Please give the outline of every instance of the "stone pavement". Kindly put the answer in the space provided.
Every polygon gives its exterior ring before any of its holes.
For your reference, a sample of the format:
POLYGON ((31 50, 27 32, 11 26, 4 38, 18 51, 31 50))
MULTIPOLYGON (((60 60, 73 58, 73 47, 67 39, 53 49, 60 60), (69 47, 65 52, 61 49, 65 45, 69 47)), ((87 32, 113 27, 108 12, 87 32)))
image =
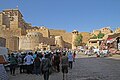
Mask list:
POLYGON ((7 75, 4 67, 3 64, 0 64, 0 80, 8 80, 8 75, 7 75))
MULTIPOLYGON (((72 64, 74 65, 72 70, 70 69, 69 68, 69 72, 67 76, 67 80, 120 80, 120 60, 118 60, 110 58, 103 58, 89 57, 82 55, 77 55, 78 58, 76 59, 75 63, 72 64)), ((25 74, 19 74, 19 72, 17 72, 16 76, 13 76, 9 75, 9 79, 12 80, 43 80, 43 76, 39 75, 35 75, 29 74, 31 75, 25 74)), ((62 80, 62 74, 61 72, 59 73, 53 73, 50 75, 50 79, 48 80, 62 80)))

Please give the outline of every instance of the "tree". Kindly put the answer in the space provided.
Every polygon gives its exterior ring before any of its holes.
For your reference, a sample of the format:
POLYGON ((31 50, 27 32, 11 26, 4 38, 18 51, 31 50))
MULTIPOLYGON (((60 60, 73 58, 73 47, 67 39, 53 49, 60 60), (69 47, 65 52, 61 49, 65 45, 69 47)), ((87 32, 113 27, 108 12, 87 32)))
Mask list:
POLYGON ((103 38, 105 34, 104 34, 100 32, 97 36, 98 40, 99 39, 103 38))
POLYGON ((103 38, 105 34, 104 34, 100 32, 98 35, 95 35, 94 33, 93 37, 90 38, 92 39, 98 39, 96 38, 100 39, 103 38))
POLYGON ((78 45, 79 47, 82 42, 82 39, 83 37, 80 33, 76 38, 74 44, 77 48, 78 45))

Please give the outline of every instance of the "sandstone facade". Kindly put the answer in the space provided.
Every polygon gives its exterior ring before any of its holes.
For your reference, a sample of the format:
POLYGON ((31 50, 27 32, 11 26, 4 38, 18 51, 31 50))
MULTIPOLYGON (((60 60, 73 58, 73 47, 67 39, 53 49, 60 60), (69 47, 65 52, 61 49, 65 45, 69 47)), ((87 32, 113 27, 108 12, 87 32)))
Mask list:
POLYGON ((6 40, 5 47, 9 48, 9 50, 14 51, 19 50, 19 36, 26 35, 26 29, 30 28, 32 26, 27 25, 29 24, 25 22, 22 15, 18 9, 5 9, 7 10, 2 10, 4 11, 0 12, 0 37, 4 38, 6 40))
POLYGON ((120 33, 120 28, 118 28, 113 32, 117 33, 120 33))
POLYGON ((1 37, 0 38, 0 45, 1 47, 5 47, 6 45, 6 39, 1 37))
MULTIPOLYGON (((43 26, 32 27, 30 24, 25 22, 23 18, 23 16, 19 10, 20 9, 7 9, 0 12, 0 37, 5 39, 4 46, 8 48, 10 48, 8 49, 12 51, 23 50, 29 50, 42 49, 44 48, 49 49, 53 47, 60 48, 72 48, 72 44, 73 34, 71 33, 69 33, 64 30, 59 30, 49 29, 43 26)), ((2 41, 1 39, 0 41, 2 41)))
MULTIPOLYGON (((67 32, 64 30, 59 30, 49 29, 43 26, 36 26, 34 27, 30 24, 24 21, 22 13, 18 10, 20 9, 7 9, 0 12, 0 41, 4 42, 4 44, 1 44, 0 42, 0 45, 2 45, 6 47, 10 50, 12 51, 23 50, 32 50, 41 49, 45 50, 46 49, 64 48, 75 49, 76 47, 75 45, 74 47, 74 42, 78 34, 82 34, 83 38, 82 43, 87 43, 89 40, 91 36, 95 34, 95 35, 99 34, 99 32, 106 34, 113 32, 108 28, 103 28, 98 30, 94 30, 92 33, 84 32, 79 32, 76 30, 75 30, 72 32, 67 32)), ((115 31, 118 32, 120 31, 119 29, 115 31)))

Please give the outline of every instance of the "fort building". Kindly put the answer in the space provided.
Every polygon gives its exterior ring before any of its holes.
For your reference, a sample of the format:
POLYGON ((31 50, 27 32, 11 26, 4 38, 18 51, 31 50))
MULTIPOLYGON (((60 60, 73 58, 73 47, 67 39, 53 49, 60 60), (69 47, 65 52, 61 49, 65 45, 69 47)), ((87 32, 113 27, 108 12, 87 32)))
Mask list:
POLYGON ((30 26, 29 25, 29 24, 25 22, 21 13, 18 9, 5 9, 7 10, 2 10, 4 11, 0 12, 0 37, 4 38, 6 40, 5 45, 5 47, 9 48, 9 50, 14 50, 12 51, 17 50, 19 49, 19 36, 25 35, 26 33, 26 29, 32 27, 30 26))
POLYGON ((0 45, 1 47, 5 47, 6 45, 6 39, 1 37, 0 38, 0 45))
MULTIPOLYGON (((113 31, 106 27, 98 30, 94 30, 92 33, 84 32, 79 32, 76 30, 71 31, 73 32, 67 32, 64 30, 60 30, 50 29, 44 26, 33 26, 29 23, 25 22, 25 21, 22 14, 18 8, 14 9, 6 9, 0 12, 0 46, 2 46, 6 47, 10 50, 12 51, 25 50, 43 50, 54 49, 67 48, 72 49, 76 49, 76 46, 74 46, 74 42, 77 36, 77 35, 82 34, 83 38, 81 42, 86 44, 90 39, 93 36, 91 35, 96 35, 100 33, 100 32, 105 34, 112 33, 112 32, 113 31)), ((116 32, 120 32, 120 29, 117 29, 116 32)), ((91 42, 90 45, 92 45, 91 42)))
POLYGON ((118 28, 113 32, 116 33, 120 33, 120 28, 118 28))
POLYGON ((3 45, 8 48, 10 48, 8 49, 12 51, 23 50, 27 50, 44 49, 49 49, 54 47, 55 48, 70 48, 70 49, 72 48, 72 44, 73 38, 75 38, 73 33, 66 32, 65 30, 59 30, 49 29, 43 26, 36 26, 34 27, 30 25, 32 24, 27 23, 23 18, 23 16, 19 9, 18 8, 14 9, 6 9, 1 12, 0 13, 0 35, 2 43, 4 38, 4 44, 0 44, 3 45))
POLYGON ((109 34, 113 34, 113 31, 109 28, 111 27, 104 27, 102 28, 97 30, 93 30, 93 32, 91 34, 92 38, 95 34, 96 36, 100 33, 103 33, 105 36, 101 39, 95 38, 97 39, 90 39, 89 37, 87 44, 89 47, 93 47, 94 45, 95 48, 99 48, 101 44, 102 41, 107 40, 107 38, 109 34))

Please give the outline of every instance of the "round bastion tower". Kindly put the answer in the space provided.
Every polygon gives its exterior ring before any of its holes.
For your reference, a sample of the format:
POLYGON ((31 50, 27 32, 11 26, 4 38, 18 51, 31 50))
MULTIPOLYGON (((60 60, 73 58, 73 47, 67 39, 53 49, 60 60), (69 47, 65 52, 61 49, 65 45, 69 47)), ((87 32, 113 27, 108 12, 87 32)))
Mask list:
POLYGON ((64 47, 64 43, 62 37, 63 36, 55 36, 55 45, 56 43, 57 47, 62 48, 64 47))
POLYGON ((35 47, 39 45, 40 41, 40 37, 43 36, 38 32, 33 32, 29 33, 26 35, 28 40, 28 47, 27 45, 28 49, 33 50, 34 50, 35 47))
POLYGON ((77 30, 73 30, 72 33, 72 49, 76 49, 75 42, 76 37, 78 36, 78 31, 77 30))
POLYGON ((20 50, 34 50, 36 46, 38 46, 40 43, 40 39, 41 41, 42 34, 38 32, 29 32, 26 36, 22 36, 20 39, 19 43, 20 45, 19 46, 20 50))

